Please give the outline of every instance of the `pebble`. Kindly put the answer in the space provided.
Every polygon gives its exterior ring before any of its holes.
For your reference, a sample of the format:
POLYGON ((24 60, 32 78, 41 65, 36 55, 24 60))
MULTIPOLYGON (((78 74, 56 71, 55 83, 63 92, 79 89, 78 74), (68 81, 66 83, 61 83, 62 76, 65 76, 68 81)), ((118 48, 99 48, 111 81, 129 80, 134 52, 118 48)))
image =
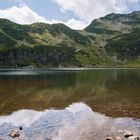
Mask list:
POLYGON ((20 134, 18 130, 12 130, 10 134, 8 135, 12 138, 19 138, 20 134))
POLYGON ((131 136, 127 139, 130 140, 140 140, 140 137, 136 136, 131 136))

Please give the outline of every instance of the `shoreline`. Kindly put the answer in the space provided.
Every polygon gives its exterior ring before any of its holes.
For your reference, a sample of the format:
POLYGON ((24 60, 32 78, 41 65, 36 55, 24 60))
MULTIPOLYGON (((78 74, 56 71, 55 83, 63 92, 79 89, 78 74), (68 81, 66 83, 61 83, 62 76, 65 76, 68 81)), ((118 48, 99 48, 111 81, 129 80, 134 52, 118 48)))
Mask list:
POLYGON ((112 68, 112 70, 116 69, 120 70, 118 69, 125 69, 123 70, 127 69, 131 69, 129 70, 133 69, 131 70, 136 69, 140 69, 140 67, 62 67, 64 68, 55 67, 57 68, 53 67, 44 67, 30 68, 26 67, 28 68, 22 68, 18 67, 20 68, 0 68, 0 72, 6 70, 10 70, 8 71, 13 70, 18 70, 16 71, 21 70, 34 70, 32 71, 39 70, 47 70, 45 71, 49 70, 47 71, 51 70, 55 70, 53 71, 58 70, 106 70, 104 69, 111 70, 112 68))

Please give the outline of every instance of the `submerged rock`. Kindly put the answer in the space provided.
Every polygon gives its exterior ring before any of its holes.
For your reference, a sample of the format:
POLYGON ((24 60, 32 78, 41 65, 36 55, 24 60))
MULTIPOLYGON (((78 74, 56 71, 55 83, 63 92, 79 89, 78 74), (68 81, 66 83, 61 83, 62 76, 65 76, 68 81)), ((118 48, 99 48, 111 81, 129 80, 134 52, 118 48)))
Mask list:
POLYGON ((125 133, 123 130, 118 130, 118 133, 122 134, 125 133))
POLYGON ((106 137, 106 140, 124 140, 120 137, 118 136, 114 138, 112 137, 106 137))
POLYGON ((20 135, 20 131, 24 128, 20 127, 19 126, 19 130, 12 130, 10 134, 8 135, 12 138, 19 138, 21 134, 20 135))
POLYGON ((134 135, 133 134, 132 132, 127 130, 128 131, 124 131, 123 136, 127 138, 134 135))
POLYGON ((122 138, 118 136, 118 137, 115 138, 115 140, 124 140, 122 138))
POLYGON ((140 137, 136 136, 131 136, 127 139, 130 140, 140 140, 140 137))
POLYGON ((10 137, 15 138, 19 138, 20 134, 18 130, 12 130, 10 134, 9 135, 10 137))
POLYGON ((106 140, 116 140, 112 137, 106 137, 106 140))

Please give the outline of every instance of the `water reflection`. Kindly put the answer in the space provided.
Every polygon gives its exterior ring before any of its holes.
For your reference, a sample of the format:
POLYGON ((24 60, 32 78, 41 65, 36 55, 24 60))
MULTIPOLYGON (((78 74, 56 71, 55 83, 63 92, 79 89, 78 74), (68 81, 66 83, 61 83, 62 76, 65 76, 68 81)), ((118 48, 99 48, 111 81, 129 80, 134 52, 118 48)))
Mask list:
POLYGON ((92 111, 90 107, 83 103, 77 103, 69 106, 64 109, 60 110, 47 110, 43 111, 25 110, 20 110, 11 114, 12 115, 0 117, 0 138, 4 138, 6 140, 10 140, 10 137, 8 137, 9 132, 14 129, 18 128, 19 126, 23 126, 23 131, 21 133, 21 137, 25 140, 44 140, 48 139, 57 140, 67 140, 65 139, 72 140, 98 140, 96 139, 104 140, 106 136, 118 136, 118 130, 127 130, 131 131, 136 135, 140 135, 140 120, 134 120, 130 118, 118 118, 114 119, 98 113, 92 111))
POLYGON ((41 110, 53 108, 57 108, 61 109, 64 108, 70 104, 77 102, 84 102, 90 106, 94 110, 101 113, 106 114, 113 117, 121 117, 121 116, 125 117, 127 116, 136 118, 140 118, 140 91, 140 71, 136 69, 96 69, 94 70, 86 70, 82 71, 78 70, 65 70, 67 71, 62 70, 56 71, 58 70, 35 70, 15 71, 17 70, 11 71, 1 71, 0 78, 0 114, 6 114, 21 109, 30 109, 41 110))

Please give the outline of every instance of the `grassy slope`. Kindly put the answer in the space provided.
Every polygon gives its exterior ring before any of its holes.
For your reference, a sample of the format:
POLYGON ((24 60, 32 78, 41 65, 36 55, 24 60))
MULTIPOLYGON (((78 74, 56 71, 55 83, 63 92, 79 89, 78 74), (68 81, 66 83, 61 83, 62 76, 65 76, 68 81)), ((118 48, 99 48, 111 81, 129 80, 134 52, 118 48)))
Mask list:
POLYGON ((63 24, 55 24, 51 25, 42 23, 36 23, 29 25, 19 25, 5 19, 0 19, 0 66, 9 67, 34 65, 37 66, 57 66, 61 65, 66 66, 82 66, 86 67, 99 66, 115 66, 119 65, 130 66, 140 66, 140 42, 139 38, 140 34, 140 12, 135 12, 129 15, 111 14, 106 16, 99 19, 95 20, 84 30, 79 31, 73 30, 63 24), (23 52, 19 51, 23 49, 23 52), (15 60, 19 58, 19 61, 15 60), (56 59, 58 59, 57 64, 56 59), (60 56, 63 55, 63 57, 60 56), (13 61, 10 60, 13 59, 13 61))
POLYGON ((85 27, 85 31, 95 34, 98 39, 97 44, 97 46, 101 46, 104 48, 107 55, 112 61, 112 64, 124 66, 140 66, 140 38, 139 40, 140 34, 140 12, 138 11, 139 12, 134 12, 130 14, 124 15, 126 14, 111 14, 101 18, 93 21, 86 29, 85 27))

